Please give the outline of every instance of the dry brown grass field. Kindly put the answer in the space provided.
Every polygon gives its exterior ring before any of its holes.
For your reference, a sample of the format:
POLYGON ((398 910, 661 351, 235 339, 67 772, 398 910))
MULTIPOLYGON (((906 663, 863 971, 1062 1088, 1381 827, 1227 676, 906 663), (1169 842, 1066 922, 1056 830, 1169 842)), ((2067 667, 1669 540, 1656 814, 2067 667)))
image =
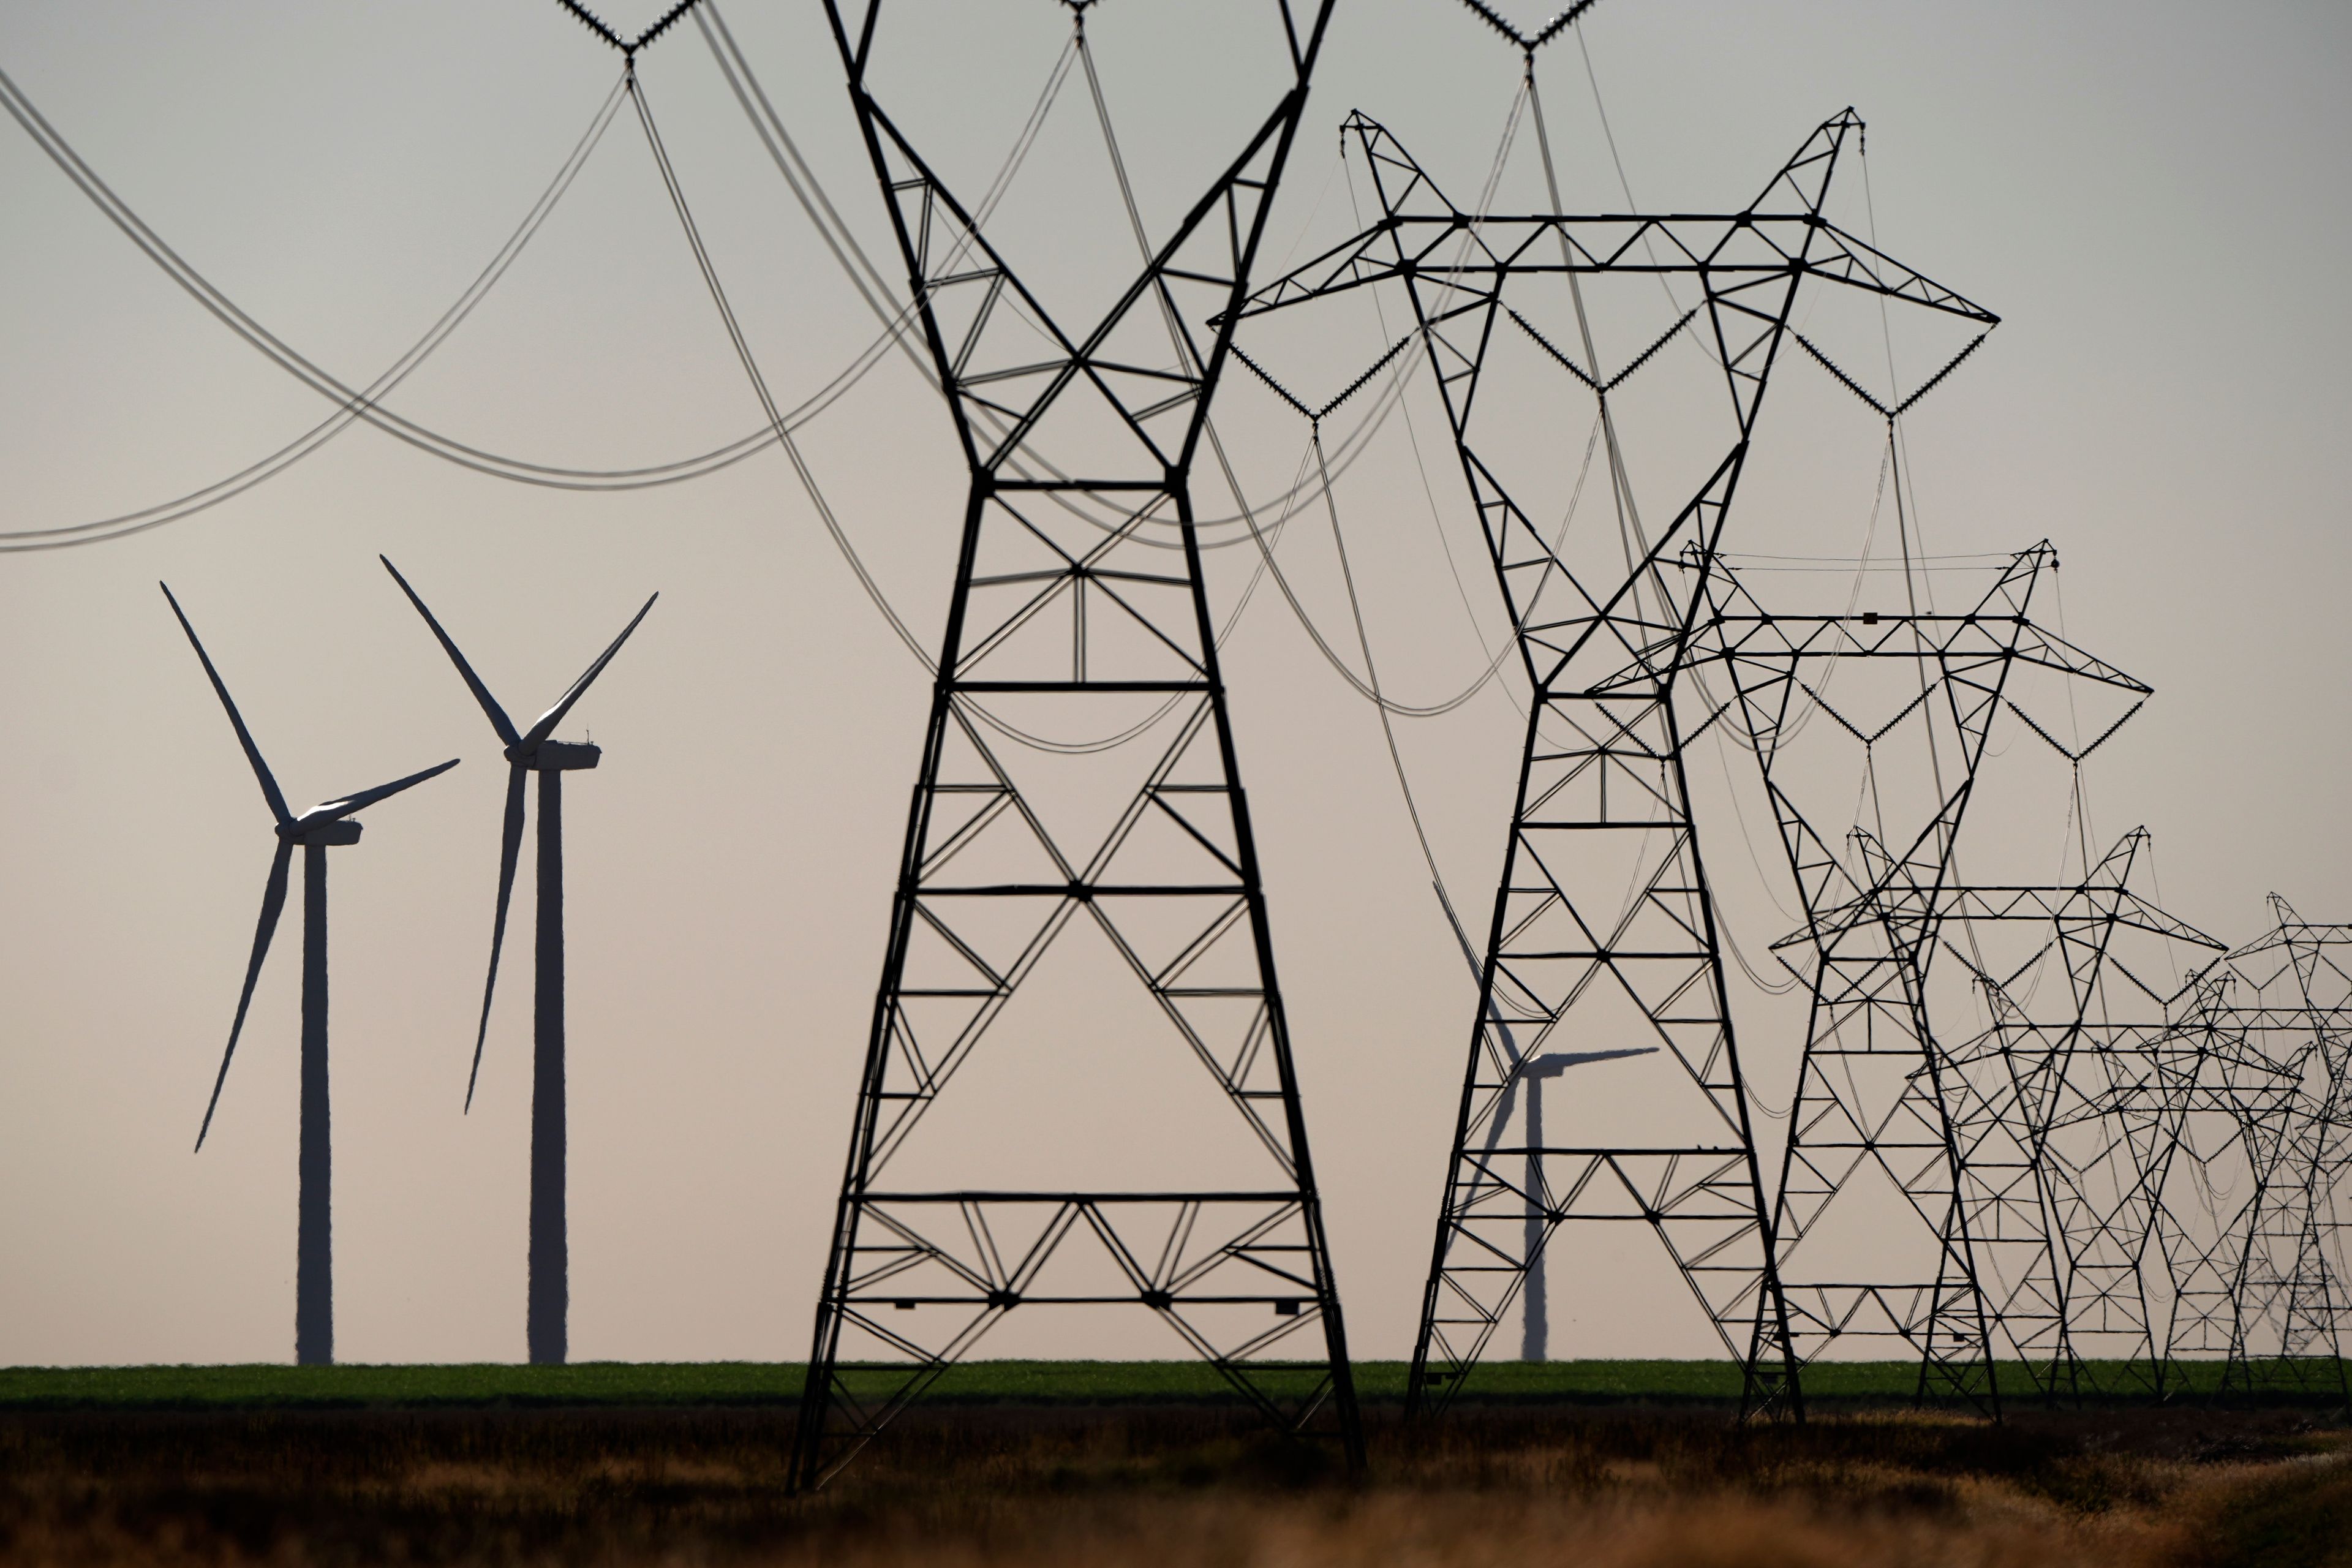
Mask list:
POLYGON ((1801 1568, 1836 1564, 2300 1565, 2352 1563, 2352 1431, 2307 1412, 2187 1408, 2021 1413, 2000 1427, 1958 1416, 1878 1413, 1825 1415, 1802 1427, 1733 1426, 1720 1412, 1634 1406, 1465 1408, 1429 1426, 1375 1417, 1370 1478, 1353 1486, 1326 1455, 1257 1434, 1235 1413, 1211 1407, 984 1406, 918 1414, 817 1497, 792 1498, 782 1485, 792 1415, 780 1408, 183 1411, 60 1410, 0 1414, 0 1556, 12 1563, 214 1564, 510 1563, 1082 1565, 1551 1564, 1801 1568))

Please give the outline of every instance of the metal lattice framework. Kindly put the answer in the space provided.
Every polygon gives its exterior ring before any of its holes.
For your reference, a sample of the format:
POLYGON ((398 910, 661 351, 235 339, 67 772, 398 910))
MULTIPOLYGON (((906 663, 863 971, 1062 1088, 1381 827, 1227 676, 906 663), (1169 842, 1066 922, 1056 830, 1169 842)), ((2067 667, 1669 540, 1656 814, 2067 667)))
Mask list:
POLYGON ((2045 1398, 2087 1392, 2086 1361, 2119 1363, 2129 1391, 2162 1396, 2169 1388, 2156 1339, 2169 1286, 2156 1243, 2158 1206, 2177 1117, 2168 1113, 2161 1058, 2172 1037, 2165 1021, 2170 997, 2154 964, 2183 949, 2219 952, 2224 944, 2163 912, 2129 885, 2149 842, 2145 828, 2126 835, 2076 885, 2046 887, 1959 886, 1943 904, 1938 937, 1948 961, 1964 970, 1991 1020, 1975 1038, 1940 1049, 1963 1174, 1962 1201, 1990 1318, 2001 1342, 2045 1398), (2024 939, 2025 961, 1992 969, 1985 947, 1994 930, 2024 939))
POLYGON ((2225 1390, 2318 1390, 2352 1403, 2342 1355, 2346 1328, 2352 1321, 2352 1261, 2346 1257, 2342 1189, 2352 1164, 2352 926, 2310 924, 2273 893, 2272 930, 2228 955, 2226 1001, 2213 1012, 2223 1036, 2273 1067, 2293 1094, 2266 1116, 2250 1105, 2242 1123, 2254 1165, 2255 1184, 2245 1206, 2231 1299, 2234 1307, 2225 1390))
POLYGON ((2232 1023, 2228 1000, 2236 981, 2225 960, 2192 975, 2171 1008, 2172 1021, 2151 1050, 2147 1078, 2132 1097, 2149 1108, 2159 1160, 2149 1179, 2155 1194, 2156 1243, 2170 1293, 2159 1338, 2167 1386, 2179 1383, 2184 1362, 2229 1358, 2240 1342, 2239 1290, 2241 1267, 2263 1166, 2264 1131, 2290 1115, 2301 1086, 2292 1071, 2261 1055, 2232 1023))
MULTIPOLYGON (((2014 889, 1987 904, 1958 889, 1954 853, 1995 722, 2005 710, 2038 729, 2010 695, 2012 675, 2030 665, 2144 698, 2147 688, 2032 623, 2028 614, 2035 587, 2056 559, 2047 542, 2021 552, 1967 612, 1793 616, 1766 610, 1722 563, 1709 573, 1711 608, 1691 663, 1704 689, 1717 670, 1727 688, 1708 717, 1732 716, 1757 759, 1807 923, 1775 949, 1811 990, 1805 1041, 1773 1220, 1794 1354, 1806 1361, 1847 1336, 1895 1337, 1922 1359, 1922 1393, 1955 1393, 1997 1405, 1990 1357, 2002 1313, 2062 1321, 2031 1115, 2019 1111, 2021 1085, 1989 1081, 1940 1049, 1929 1014, 1928 982, 1944 921, 2042 904, 2014 889), (1831 794, 1789 777, 1788 741, 1823 720, 1858 758, 1862 802, 1842 773, 1831 794), (1929 764, 1907 791, 1885 774, 1896 752, 1916 753, 1929 764), (1987 1274, 2019 1281, 2005 1295, 1987 1292, 1987 1274), (1857 663, 1885 678, 1855 692, 1857 663), (1837 812, 1854 814, 1851 831, 1836 828, 1837 812), (1845 1236, 1828 1228, 1843 1213, 1845 1236)), ((1996 1050, 1985 1054, 2003 1076, 2011 1064, 1996 1050)))
MULTIPOLYGON (((1356 1466, 1362 1440, 1193 523, 1191 470, 1264 225, 1297 128, 1332 3, 1279 3, 1287 89, 1096 323, 1074 331, 1033 290, 888 111, 871 84, 883 3, 827 2, 827 13, 971 482, 803 1406, 793 1470, 800 1485, 818 1485, 1017 1306, 1123 1306, 1153 1314, 1272 1422, 1297 1432, 1328 1422, 1356 1466), (919 1152, 926 1119, 977 1051, 1025 1053, 1076 1035, 1084 1054, 1170 1052, 1198 1060, 1244 1148, 1202 1185, 986 1188, 896 1177, 919 1152), (1013 1010, 1051 952, 1148 1004, 1149 1021, 1119 1028, 1093 1017, 1013 1010), (1018 449, 1050 451, 1067 478, 1037 478, 1011 460, 1018 449)), ((1002 1129, 1051 1149, 1051 1126, 1002 1129)), ((1148 1126, 1157 1108, 1130 1102, 1126 1113, 1148 1126)))
POLYGON ((1706 574, 1678 569, 1685 551, 1709 561, 1717 548, 1793 308, 1809 281, 1833 283, 1990 327, 1997 318, 1836 227, 1822 215, 1832 174, 1861 122, 1850 110, 1819 127, 1745 210, 1712 216, 1477 216, 1454 204, 1385 129, 1359 112, 1343 128, 1361 150, 1381 207, 1379 223, 1255 295, 1251 317, 1376 286, 1402 290, 1440 394, 1533 695, 1503 874, 1480 967, 1480 996, 1408 1396, 1411 1409, 1453 1398, 1563 1226, 1645 1225, 1653 1228, 1732 1356, 1746 1364, 1752 1408, 1795 1399, 1787 1315, 1774 1277, 1769 1218, 1724 982, 1724 959, 1690 803, 1676 688, 1705 599, 1706 574), (1610 440, 1621 531, 1608 540, 1541 526, 1484 436, 1481 377, 1498 342, 1534 345, 1577 398, 1595 398, 1610 440), (1728 448, 1654 539, 1643 532, 1607 425, 1611 395, 1686 329, 1719 367, 1729 412, 1728 448), (1603 274, 1696 279, 1699 301, 1644 352, 1614 371, 1597 363, 1583 294, 1603 274), (1597 1076, 1539 1131, 1546 1067, 1610 1061, 1607 1082, 1597 1076), (1535 322, 1545 289, 1570 303, 1585 361, 1561 350, 1535 322), (1652 1100, 1651 1136, 1623 1139, 1626 1097, 1652 1100))

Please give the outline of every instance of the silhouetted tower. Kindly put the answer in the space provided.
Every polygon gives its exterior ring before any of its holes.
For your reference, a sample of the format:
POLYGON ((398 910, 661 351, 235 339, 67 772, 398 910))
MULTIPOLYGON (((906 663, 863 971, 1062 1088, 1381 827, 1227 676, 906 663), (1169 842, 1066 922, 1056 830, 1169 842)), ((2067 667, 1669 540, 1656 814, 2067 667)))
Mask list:
POLYGON ((286 899, 292 852, 299 845, 304 856, 304 921, 299 1105, 296 1357, 299 1365, 331 1364, 333 1359, 333 1302, 331 1246, 331 1152, 328 1041, 327 848, 357 844, 362 829, 355 813, 457 765, 456 759, 388 784, 317 805, 299 816, 292 814, 223 681, 167 585, 163 588, 228 717, 275 819, 278 843, 267 880, 253 946, 228 1040, 195 1146, 202 1150, 255 988, 286 899))
POLYGON ((524 825, 526 780, 538 776, 538 809, 533 1068, 528 1257, 527 1347, 532 1364, 563 1364, 568 1352, 567 1111, 562 785, 563 773, 596 768, 603 753, 593 743, 557 742, 551 734, 648 613, 658 595, 652 595, 614 641, 528 731, 519 732, 419 595, 386 558, 379 557, 433 632, 502 742, 509 766, 492 941, 484 998, 466 1100, 468 1110, 478 1075, 524 825))
POLYGON ((1937 1040, 1928 992, 1944 921, 1960 905, 1954 857, 1990 739, 2021 666, 2036 666, 2144 700, 2147 688, 2038 626, 2027 616, 2035 588, 2056 557, 2047 542, 2019 553, 1966 612, 1789 615, 1758 603, 1723 562, 1708 573, 1710 603, 1691 663, 1699 679, 1722 681, 1721 709, 1756 755, 1807 925, 1774 947, 1811 988, 1806 1039, 1773 1221, 1794 1346, 1808 1360, 1833 1339, 1896 1338, 1922 1360, 1921 1393, 1958 1393, 1998 1409, 1994 1351, 2006 1301, 2021 1327, 2030 1302, 2053 1337, 2063 1320, 2039 1159, 2000 1051, 1986 1053, 1992 1079, 1963 1069, 1937 1040), (1864 785, 1859 804, 1850 778, 1814 772, 1810 790, 1784 764, 1790 737, 1815 723, 1845 744, 1864 785), (1888 761, 1906 752, 1920 763, 1903 788, 1888 761), (2009 1293, 1986 1288, 2000 1277, 2017 1283, 2009 1293))
POLYGON ((1528 215, 1472 212, 1451 201, 1387 130, 1359 112, 1348 119, 1381 204, 1377 225, 1255 294, 1244 314, 1255 318, 1354 289, 1402 289, 1445 410, 1533 694, 1505 864, 1481 967, 1481 988, 1408 1396, 1409 1410, 1454 1397, 1562 1226, 1649 1225, 1733 1356, 1748 1367, 1747 1402, 1758 1409, 1793 1400, 1796 1363, 1774 1264, 1769 1217, 1724 981, 1722 947, 1690 806, 1678 689, 1706 581, 1677 563, 1714 559, 1801 288, 1811 279, 1843 285, 1990 328, 1996 317, 1887 258, 1822 216, 1832 173, 1862 122, 1850 110, 1822 125, 1746 210, 1717 216, 1564 215, 1528 215), (1686 330, 1703 345, 1728 397, 1727 450, 1653 535, 1617 448, 1612 397, 1686 330), (1483 383, 1489 364, 1516 356, 1528 374, 1565 374, 1571 402, 1591 398, 1608 456, 1614 530, 1550 523, 1517 496, 1559 468, 1558 428, 1516 465, 1506 453, 1527 401, 1483 383), (1598 362, 1596 287, 1611 275, 1649 289, 1661 279, 1697 282, 1698 301, 1645 348, 1612 369, 1598 362), (1574 1119, 1536 1135, 1515 1088, 1552 1041, 1623 1060, 1580 1078, 1574 1119))
MULTIPOLYGON (((1269 1419, 1293 1430, 1328 1416, 1354 1464, 1362 1454, 1346 1348, 1196 538, 1192 474, 1231 330, 1211 320, 1238 305, 1302 111, 1331 2, 1280 5, 1283 93, 1164 239, 1150 240, 1118 162, 1082 25, 1076 37, 1143 263, 1097 322, 1075 328, 1024 279, 877 95, 874 58, 922 39, 884 22, 885 4, 827 0, 828 14, 971 484, 798 1428, 795 1480, 817 1485, 1015 1307, 1129 1304, 1155 1314, 1269 1419), (960 1185, 966 1157, 919 1138, 923 1122, 986 1037, 989 1052, 1080 1057, 1054 1096, 1088 1085, 1117 1101, 1129 1058, 1167 1052, 1203 1086, 1227 1142, 1185 1168, 1231 1179, 1055 1185, 1074 1110, 1031 1100, 990 1125, 1036 1185, 960 1185), (1040 993, 1036 971, 1055 951, 1066 990, 1040 993), (1114 1000, 1143 1004, 1127 1017, 1096 1011, 1114 1000)), ((1164 1108, 1129 1093, 1118 1110, 1148 1133, 1164 1108)))
POLYGON ((2296 1089, 2284 1115, 2248 1123, 2256 1156, 2257 1186, 2248 1210, 2232 1293, 2235 1313, 2225 1390, 2323 1392, 2352 1404, 2352 1383, 2343 1361, 2345 1329, 2352 1310, 2352 1260, 2347 1258, 2344 1184, 2352 1166, 2352 925, 2305 922, 2282 896, 2273 893, 2273 929, 2229 955, 2226 963, 2237 984, 2230 999, 2229 1027, 2285 1069, 2296 1089))
POLYGON ((2175 969, 2168 946, 2221 951, 2223 944, 2168 915, 2130 887, 2149 837, 2143 827, 2129 832, 2075 884, 2042 886, 1958 885, 1938 900, 1937 942, 1981 996, 1991 1023, 1967 1041, 1935 1041, 1961 1177, 1958 1191, 1989 1319, 2037 1393, 2052 1398, 2095 1391, 2090 1379, 2111 1367, 2118 1378, 2105 1392, 2166 1393, 2166 1369, 2156 1337, 2169 1292, 2156 1239, 2156 1209, 2178 1125, 2148 1089, 2167 1031, 2168 1002, 2147 981, 2175 969))

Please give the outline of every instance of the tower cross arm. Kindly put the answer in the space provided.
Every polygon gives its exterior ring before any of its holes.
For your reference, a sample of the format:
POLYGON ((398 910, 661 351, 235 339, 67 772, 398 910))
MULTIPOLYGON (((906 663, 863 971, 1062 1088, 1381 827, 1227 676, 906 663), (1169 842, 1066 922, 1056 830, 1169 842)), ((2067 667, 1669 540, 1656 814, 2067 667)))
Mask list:
POLYGON ((2104 923, 2159 935, 2215 952, 2225 951, 2226 943, 2191 926, 2129 889, 2091 884, 2033 886, 1961 885, 1944 889, 1939 916, 1948 921, 2020 921, 2061 922, 2095 917, 2104 923))
POLYGON ((2153 688, 2035 623, 2028 622, 2018 640, 2015 657, 2024 662, 2145 697, 2153 694, 2153 688))
POLYGON ((1540 214, 1479 217, 1459 213, 1391 214, 1253 293, 1237 314, 1244 320, 1377 283, 1411 278, 1479 297, 1495 296, 1510 279, 1522 276, 1618 273, 1698 276, 1723 289, 1795 274, 1896 299, 1991 327, 2000 316, 1812 214, 1749 212, 1727 214, 1597 215, 1540 214))
MULTIPOLYGON (((1852 614, 1790 615, 1737 608, 1707 615, 1685 662, 1767 667, 1836 658, 2007 658, 2146 698, 2154 692, 2152 687, 2031 621, 2016 621, 2013 647, 1994 617, 1972 614, 1852 614)), ((1647 663, 1631 666, 1606 685, 1613 686, 1638 678, 1647 663)))
POLYGON ((1237 313, 1243 320, 1390 279, 1419 279, 1472 300, 1492 301, 1510 278, 1525 275, 1623 272, 1696 276, 1717 299, 1743 286, 1794 276, 1812 278, 1912 303, 1991 327, 1999 316, 1832 224, 1819 210, 1827 170, 1846 133, 1859 124, 1850 111, 1826 122, 1748 209, 1719 214, 1496 214, 1467 212, 1456 205, 1385 128, 1358 110, 1342 126, 1359 142, 1382 211, 1377 222, 1252 293, 1237 313))

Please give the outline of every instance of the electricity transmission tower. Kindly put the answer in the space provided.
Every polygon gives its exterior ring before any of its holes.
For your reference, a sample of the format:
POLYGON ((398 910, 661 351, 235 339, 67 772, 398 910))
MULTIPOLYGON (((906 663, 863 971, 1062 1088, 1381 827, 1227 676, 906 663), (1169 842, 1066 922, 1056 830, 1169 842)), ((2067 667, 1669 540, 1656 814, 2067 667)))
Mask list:
POLYGON ((2192 974, 2172 1009, 2172 1020, 2154 1048, 2147 1096, 2162 1118, 2163 1173, 2155 1185, 2157 1242, 2170 1290, 2160 1342, 2166 1380, 2177 1383, 2187 1360, 2234 1360, 2245 1343, 2239 1290, 2252 1229, 2261 1214, 2278 1131, 2294 1114, 2302 1090, 2301 1064, 2273 1060, 2232 1005, 2240 982, 2227 958, 2192 974))
POLYGON ((1451 202, 1389 132, 1360 113, 1348 120, 1381 207, 1376 225, 1253 296, 1253 318, 1358 289, 1401 289, 1441 397, 1532 694, 1506 858, 1480 967, 1480 994, 1415 1352, 1407 1408, 1445 1405, 1457 1393, 1563 1226, 1648 1225, 1747 1375, 1749 1408, 1794 1405, 1796 1363, 1724 979, 1722 947, 1690 804, 1678 695, 1707 579, 1678 563, 1714 559, 1802 284, 1817 279, 1990 328, 1998 318, 1846 234, 1822 216, 1832 173, 1862 121, 1849 110, 1815 131, 1747 209, 1716 216, 1564 215, 1496 216, 1451 202), (1686 330, 1712 362, 1728 401, 1728 447, 1653 538, 1618 452, 1612 397, 1686 330), (1557 466, 1558 437, 1517 468, 1502 453, 1527 401, 1481 381, 1507 349, 1595 403, 1618 530, 1548 528, 1518 493, 1557 466), (1599 362, 1589 296, 1610 275, 1654 288, 1659 279, 1696 281, 1697 301, 1647 348, 1613 369, 1599 362), (1517 1091, 1534 1064, 1562 1047, 1621 1058, 1590 1075, 1539 1137, 1529 1123, 1538 1095, 1517 1091))
POLYGON ((2341 1342, 2352 1302, 2339 1191, 2352 1164, 2352 926, 2305 922, 2282 897, 2271 895, 2274 926, 2261 938, 2231 953, 2226 962, 2238 985, 2226 1011, 2231 1030, 2254 1042, 2295 1089, 2284 1114, 2249 1123, 2258 1170, 2231 1294, 2236 1312, 2223 1391, 2322 1390, 2352 1404, 2341 1342))
POLYGON ((2129 886, 2149 837, 2142 827, 2126 835, 2076 885, 2049 887, 1960 885, 1941 900, 1937 940, 1981 997, 1991 1022, 1975 1037, 1953 1047, 1936 1041, 1958 1159, 1961 1228, 1970 1240, 1989 1320, 2044 1398, 2084 1392, 2089 1362, 2116 1363, 2142 1393, 2163 1394, 2167 1373, 2154 1339, 2167 1289, 2156 1241, 2156 1206, 2170 1151, 2164 1114, 2139 1091, 2150 1079, 2150 1043, 2163 1038, 2166 998, 2148 984, 2168 944, 2218 952, 2225 945, 2164 913, 2129 886))
POLYGON ((2010 680, 2020 666, 2035 666, 2144 699, 2148 689, 2033 624, 2027 615, 2037 582, 2056 558, 2047 542, 2020 552, 1967 612, 1791 616, 1765 609, 1721 562, 1708 573, 1711 605, 1691 665, 1710 712, 1735 717, 1759 768, 1807 924, 1774 948, 1810 988, 1807 1031, 1772 1225, 1780 1278, 1789 1303, 1791 1351, 1801 1362, 1846 1336, 1894 1336, 1921 1358, 1921 1393, 1957 1393, 1998 1408, 1991 1358, 2003 1308, 2061 1321, 2036 1147, 2007 1056, 1997 1047, 1957 1060, 1937 1043, 1927 993, 1943 924, 2026 906, 2050 916, 2024 889, 2000 889, 1973 903, 1957 885, 1954 853, 1995 721, 2012 702, 2010 680), (1821 769, 1793 778, 1784 753, 1794 732, 1824 721, 1855 756, 1863 798, 1843 774, 1824 788, 1821 769), (2032 1282, 2011 1300, 1986 1289, 1990 1276, 2032 1282), (1927 763, 1905 786, 1891 762, 1905 753, 1927 763), (1717 698, 1706 682, 1717 670, 1730 689, 1717 698))
MULTIPOLYGON (((827 13, 971 483, 793 1460, 797 1485, 819 1485, 1016 1307, 1128 1305, 1156 1315, 1269 1420, 1294 1432, 1328 1419, 1353 1466, 1362 1461, 1354 1393, 1194 528, 1192 468, 1265 219, 1297 129, 1332 0, 1281 5, 1286 91, 1096 322, 1075 327, 1024 279, 883 102, 873 84, 877 53, 907 41, 877 1, 827 0, 827 13), (1123 1093, 1114 1075, 1151 1052, 1181 1057, 1231 1137, 1189 1168, 1214 1173, 1192 1184, 973 1185, 959 1149, 924 1153, 923 1124, 984 1044, 986 1055, 1072 1053, 1076 1063, 1052 1093, 1106 1088, 1115 1111, 1145 1133, 1163 1108, 1123 1093), (1049 954, 1093 989, 1037 995, 1049 954), (1021 449, 1049 452, 1066 478, 1013 462, 1021 449), (1087 999, 1114 995, 1141 1006, 1097 1013, 1087 999)), ((1060 1141, 1079 1132, 1058 1101, 1013 1105, 987 1130, 1021 1144, 1026 1170, 1062 1171, 1060 1141)))

